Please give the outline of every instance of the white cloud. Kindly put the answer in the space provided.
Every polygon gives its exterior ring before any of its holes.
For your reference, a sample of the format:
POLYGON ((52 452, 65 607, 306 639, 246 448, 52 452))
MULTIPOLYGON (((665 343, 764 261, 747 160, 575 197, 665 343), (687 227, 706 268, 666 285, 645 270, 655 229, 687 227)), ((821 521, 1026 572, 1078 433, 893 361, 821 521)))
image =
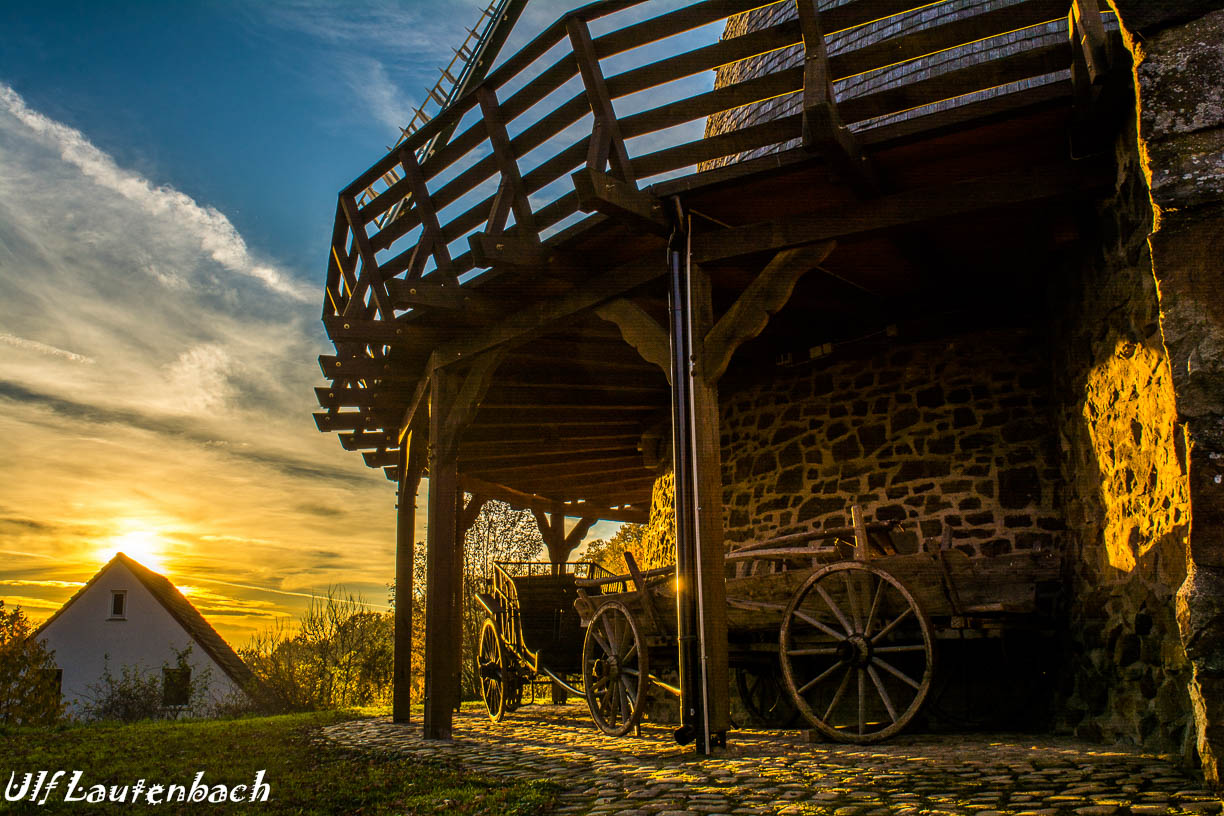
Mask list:
POLYGON ((80 132, 30 109, 20 95, 8 86, 0 84, 0 105, 48 146, 57 149, 62 160, 78 168, 87 178, 133 202, 148 216, 171 219, 184 233, 194 237, 211 258, 231 273, 250 276, 262 282, 269 289, 299 302, 311 302, 316 299, 314 292, 275 267, 255 260, 243 240, 227 217, 212 207, 202 207, 188 196, 168 186, 157 186, 134 172, 119 167, 111 157, 97 148, 80 132))
POLYGON ((78 363, 93 364, 97 362, 92 358, 36 341, 16 336, 8 333, 0 332, 0 341, 17 348, 63 359, 78 363))

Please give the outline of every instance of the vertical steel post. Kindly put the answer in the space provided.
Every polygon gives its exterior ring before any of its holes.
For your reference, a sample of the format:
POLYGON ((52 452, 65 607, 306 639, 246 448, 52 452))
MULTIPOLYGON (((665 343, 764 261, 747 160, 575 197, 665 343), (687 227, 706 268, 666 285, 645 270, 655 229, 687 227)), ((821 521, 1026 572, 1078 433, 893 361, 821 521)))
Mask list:
POLYGON ((696 740, 698 753, 707 753, 704 700, 697 621, 697 579, 696 534, 694 522, 691 368, 692 328, 689 297, 689 285, 685 252, 687 242, 682 219, 677 219, 678 227, 668 246, 669 280, 669 325, 671 345, 673 452, 675 488, 677 603, 677 632, 681 697, 681 725, 674 736, 681 745, 696 740))

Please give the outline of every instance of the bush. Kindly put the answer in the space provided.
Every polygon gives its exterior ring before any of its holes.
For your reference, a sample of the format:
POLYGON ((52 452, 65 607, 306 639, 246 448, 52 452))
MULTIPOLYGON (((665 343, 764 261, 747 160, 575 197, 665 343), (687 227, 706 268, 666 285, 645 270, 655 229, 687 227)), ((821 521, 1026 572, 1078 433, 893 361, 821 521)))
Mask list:
POLYGON ((393 663, 393 615, 369 611, 358 597, 331 589, 325 598, 315 598, 299 620, 298 631, 292 635, 287 621, 278 621, 274 626, 253 638, 240 654, 257 679, 266 703, 274 709, 296 711, 382 704, 390 700, 393 663))
POLYGON ((85 719, 130 722, 151 719, 173 719, 209 716, 217 712, 207 693, 211 674, 207 669, 201 672, 194 671, 188 660, 192 649, 189 645, 186 649, 177 652, 175 665, 164 664, 160 670, 149 671, 137 666, 122 666, 117 676, 111 671, 108 658, 104 663, 103 674, 99 681, 87 687, 89 696, 82 709, 85 719))
POLYGON ((62 716, 63 709, 53 652, 48 651, 42 641, 37 641, 31 636, 32 630, 24 611, 18 606, 6 611, 4 601, 0 599, 0 725, 44 725, 53 723, 62 716))

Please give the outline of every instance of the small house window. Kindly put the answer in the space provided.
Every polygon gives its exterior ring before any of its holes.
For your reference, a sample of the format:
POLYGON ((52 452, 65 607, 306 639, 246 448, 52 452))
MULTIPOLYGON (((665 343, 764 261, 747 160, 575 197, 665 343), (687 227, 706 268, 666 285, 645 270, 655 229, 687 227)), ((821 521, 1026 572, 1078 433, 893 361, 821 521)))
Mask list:
POLYGON ((122 619, 126 618, 126 591, 120 590, 111 592, 110 619, 122 619))
POLYGON ((163 694, 162 704, 166 707, 180 707, 187 706, 190 702, 191 668, 163 668, 163 694))

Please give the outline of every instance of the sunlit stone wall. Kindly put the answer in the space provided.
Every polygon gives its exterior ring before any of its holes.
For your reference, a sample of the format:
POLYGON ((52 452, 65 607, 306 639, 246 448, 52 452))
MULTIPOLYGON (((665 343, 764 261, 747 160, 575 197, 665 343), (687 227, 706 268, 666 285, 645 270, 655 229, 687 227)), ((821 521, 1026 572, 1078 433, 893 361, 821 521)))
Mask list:
POLYGON ((1183 435, 1178 428, 1170 365, 1161 334, 1155 282, 1147 240, 1151 225, 1151 210, 1133 142, 1122 142, 1118 193, 1099 208, 1097 247, 1069 260, 1055 295, 1056 357, 1065 510, 1068 523, 1070 586, 1067 699, 1062 714, 1078 735, 1097 740, 1129 742, 1162 752, 1182 752, 1192 737, 1187 686, 1189 672, 1174 613, 1174 597, 1186 574, 1186 541, 1190 523, 1186 451, 1183 435))

